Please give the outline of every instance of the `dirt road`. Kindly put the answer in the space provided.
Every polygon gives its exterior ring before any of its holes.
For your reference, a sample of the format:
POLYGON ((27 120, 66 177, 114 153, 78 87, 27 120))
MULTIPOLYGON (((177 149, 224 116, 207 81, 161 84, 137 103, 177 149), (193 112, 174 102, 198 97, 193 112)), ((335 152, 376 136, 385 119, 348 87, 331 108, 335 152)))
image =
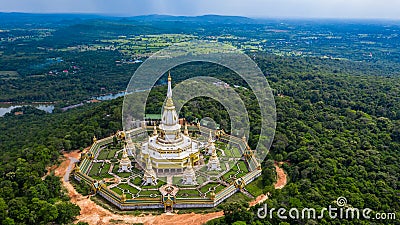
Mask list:
POLYGON ((281 189, 286 185, 287 181, 287 176, 284 171, 280 166, 281 165, 284 163, 280 162, 279 163, 275 163, 275 167, 277 174, 277 181, 274 186, 275 186, 275 189, 281 189))

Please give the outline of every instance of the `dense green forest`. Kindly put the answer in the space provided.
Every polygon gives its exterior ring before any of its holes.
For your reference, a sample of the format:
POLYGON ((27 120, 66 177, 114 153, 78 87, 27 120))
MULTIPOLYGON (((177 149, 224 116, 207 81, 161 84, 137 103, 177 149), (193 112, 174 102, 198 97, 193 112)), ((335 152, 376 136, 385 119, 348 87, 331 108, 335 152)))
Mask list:
MULTIPOLYGON (((341 63, 333 60, 291 58, 259 55, 257 60, 275 92, 278 118, 276 135, 269 155, 266 160, 263 175, 264 191, 269 191, 271 196, 267 203, 270 207, 325 207, 340 196, 345 196, 353 207, 368 207, 381 212, 394 212, 400 210, 399 181, 400 148, 399 91, 399 78, 373 75, 359 71, 358 64, 347 63, 340 67, 341 63), (271 159, 290 162, 283 165, 290 179, 288 185, 281 190, 273 190, 272 185, 274 176, 271 172, 271 159)), ((35 221, 63 223, 69 222, 79 212, 74 205, 67 203, 68 199, 62 192, 59 179, 51 174, 42 180, 47 166, 56 163, 61 151, 83 148, 90 145, 93 135, 100 137, 108 136, 121 128, 121 116, 122 98, 111 101, 89 104, 77 109, 49 114, 28 107, 24 109, 25 114, 17 116, 11 113, 0 119, 0 146, 2 159, 0 188, 1 218, 4 224, 23 224, 35 221)), ((226 112, 214 102, 203 99, 196 99, 185 105, 195 110, 182 110, 182 115, 190 119, 208 116, 212 118, 224 127, 228 125, 223 119, 226 112)), ((279 219, 259 221, 255 218, 256 209, 247 211, 245 204, 224 209, 226 214, 224 218, 209 222, 209 224, 225 224, 240 220, 256 224, 279 224, 279 219)), ((177 81, 187 78, 186 69, 209 75, 219 74, 221 79, 231 83, 242 84, 241 80, 218 67, 206 64, 197 63, 178 68, 174 72, 177 81)), ((165 86, 155 88, 148 106, 149 113, 156 110, 164 98, 165 86)), ((252 132, 250 143, 253 147, 257 140, 257 116, 251 116, 252 132)), ((249 115, 257 115, 256 101, 246 101, 249 115)), ((243 99, 251 99, 251 93, 245 89, 239 89, 239 93, 243 99)), ((339 222, 360 224, 369 222, 352 220, 339 222)), ((318 223, 327 223, 336 222, 325 218, 318 223)), ((305 223, 305 221, 285 221, 292 223, 305 223)))
POLYGON ((16 117, 11 113, 0 119, 0 126, 2 130, 0 134, 1 173, 0 184, 0 218, 3 224, 47 224, 51 223, 62 224, 70 224, 80 212, 79 207, 69 202, 69 198, 62 189, 60 179, 52 174, 45 176, 47 171, 46 167, 58 162, 60 152, 90 146, 93 135, 101 137, 107 136, 120 129, 121 101, 105 103, 100 106, 90 106, 64 113, 45 114, 41 111, 31 107, 23 108, 24 116, 16 117))

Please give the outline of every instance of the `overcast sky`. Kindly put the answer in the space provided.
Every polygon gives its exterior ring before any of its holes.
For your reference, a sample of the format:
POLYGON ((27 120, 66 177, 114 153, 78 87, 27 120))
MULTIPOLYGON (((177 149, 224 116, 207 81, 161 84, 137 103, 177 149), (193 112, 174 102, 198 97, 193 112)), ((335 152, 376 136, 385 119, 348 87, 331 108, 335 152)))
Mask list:
POLYGON ((303 18, 377 18, 400 19, 400 0, 139 0, 32 0, 0 0, 0 12, 23 12, 46 13, 88 13, 103 14, 121 16, 129 16, 151 14, 190 15, 218 14, 223 15, 237 15, 250 17, 267 18, 276 17, 280 18, 284 17, 303 18))

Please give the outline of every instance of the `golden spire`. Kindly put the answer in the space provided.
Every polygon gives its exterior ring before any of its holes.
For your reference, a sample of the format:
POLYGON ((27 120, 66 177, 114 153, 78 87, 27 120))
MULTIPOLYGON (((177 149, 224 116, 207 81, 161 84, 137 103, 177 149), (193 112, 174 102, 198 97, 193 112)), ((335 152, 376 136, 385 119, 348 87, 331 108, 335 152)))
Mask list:
POLYGON ((172 99, 172 87, 171 83, 172 79, 170 74, 170 70, 168 73, 168 84, 167 99, 166 106, 169 107, 174 107, 174 105, 172 99))

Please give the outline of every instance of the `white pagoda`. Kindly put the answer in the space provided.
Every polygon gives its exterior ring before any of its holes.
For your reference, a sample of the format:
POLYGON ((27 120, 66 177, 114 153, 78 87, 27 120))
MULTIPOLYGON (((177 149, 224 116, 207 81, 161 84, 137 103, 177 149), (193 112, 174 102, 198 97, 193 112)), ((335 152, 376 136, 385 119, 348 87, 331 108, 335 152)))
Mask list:
POLYGON ((145 184, 143 185, 156 185, 157 183, 157 179, 156 174, 152 167, 152 164, 149 157, 146 163, 146 167, 144 175, 144 180, 145 184))
POLYGON ((171 77, 169 73, 168 80, 168 86, 167 99, 162 114, 161 121, 158 127, 154 126, 153 130, 153 134, 146 142, 142 143, 140 155, 138 158, 143 168, 145 167, 146 159, 149 159, 157 176, 179 175, 183 175, 184 171, 190 169, 192 165, 188 165, 192 162, 195 166, 199 163, 200 155, 199 147, 200 143, 190 138, 186 125, 183 133, 180 126, 178 116, 176 112, 172 97, 171 77))
POLYGON ((215 146, 214 141, 212 135, 212 131, 210 130, 208 142, 206 147, 207 151, 206 154, 208 155, 212 155, 212 153, 215 149, 215 146))
POLYGON ((128 159, 128 155, 125 147, 123 150, 123 152, 122 157, 120 161, 118 172, 131 172, 131 162, 129 158, 128 159))
POLYGON ((182 182, 182 184, 187 185, 195 185, 197 184, 196 179, 195 172, 194 170, 191 162, 187 163, 189 164, 185 171, 183 175, 182 182))
POLYGON ((209 159, 207 166, 209 171, 219 171, 221 170, 220 163, 219 159, 218 158, 214 144, 213 142, 212 144, 213 148, 212 149, 211 157, 209 159))

